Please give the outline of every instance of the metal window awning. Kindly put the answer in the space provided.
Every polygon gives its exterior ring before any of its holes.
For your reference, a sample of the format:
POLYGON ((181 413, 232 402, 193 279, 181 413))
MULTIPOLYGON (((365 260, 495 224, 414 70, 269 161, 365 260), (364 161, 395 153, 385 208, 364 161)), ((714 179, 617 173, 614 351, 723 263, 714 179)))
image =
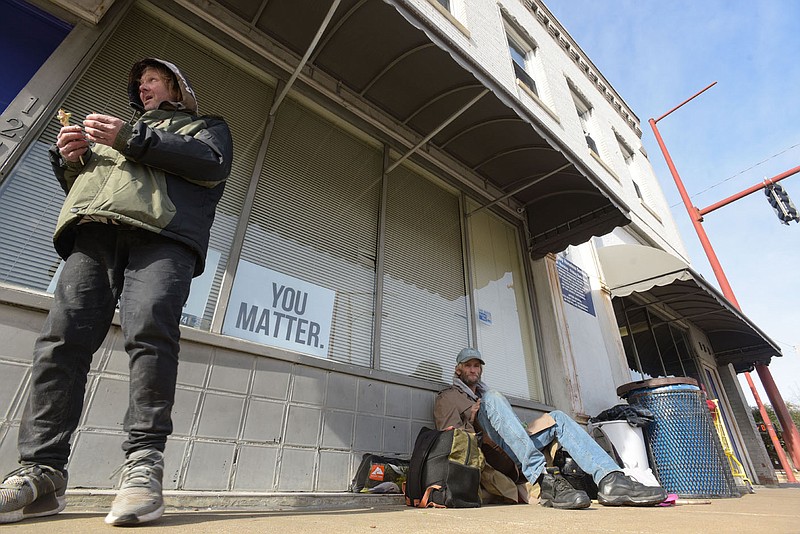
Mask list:
POLYGON ((649 303, 666 305, 680 317, 692 323, 705 333, 711 344, 717 362, 723 364, 732 363, 737 372, 750 371, 755 363, 769 364, 772 357, 782 355, 778 345, 701 276, 682 260, 662 250, 640 245, 615 245, 599 248, 598 255, 605 281, 613 297, 625 297, 635 292, 644 295, 649 303))
POLYGON ((309 57, 308 66, 323 71, 376 108, 418 134, 423 143, 411 142, 412 152, 430 145, 458 161, 500 192, 483 203, 507 196, 526 208, 529 226, 531 255, 536 259, 630 223, 629 208, 545 127, 505 88, 416 13, 410 3, 402 0, 341 0, 310 55, 309 51, 331 7, 330 1, 310 0, 220 0, 220 6, 247 25, 300 57, 309 57))

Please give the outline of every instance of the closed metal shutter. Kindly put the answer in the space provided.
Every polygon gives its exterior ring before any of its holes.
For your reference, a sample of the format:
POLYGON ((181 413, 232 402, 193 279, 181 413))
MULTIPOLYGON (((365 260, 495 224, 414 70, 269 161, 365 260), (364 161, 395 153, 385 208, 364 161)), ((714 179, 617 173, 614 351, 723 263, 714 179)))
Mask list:
POLYGON ((389 174, 386 213, 383 307, 381 337, 381 369, 430 380, 450 382, 457 353, 469 343, 459 203, 458 197, 405 167, 399 167, 389 174))
MULTIPOLYGON (((103 113, 129 120, 132 115, 126 88, 128 72, 132 64, 143 57, 156 57, 173 62, 185 73, 198 96, 200 114, 223 115, 229 124, 234 140, 233 170, 218 208, 209 246, 222 254, 216 271, 202 326, 208 328, 216 300, 222 275, 255 162, 273 90, 270 86, 197 42, 187 29, 175 22, 175 28, 165 24, 166 17, 136 8, 122 22, 64 102, 63 107, 73 114, 73 125, 90 113, 103 113)), ((47 160, 47 147, 54 142, 60 126, 54 119, 0 188, 0 210, 3 220, 0 230, 0 281, 40 290, 46 290, 58 264, 58 258, 53 250, 51 238, 64 197, 47 160)))
POLYGON ((278 112, 243 247, 242 259, 336 292, 328 359, 363 366, 371 366, 375 268, 379 199, 382 169, 382 151, 348 133, 292 100, 286 100, 278 112))

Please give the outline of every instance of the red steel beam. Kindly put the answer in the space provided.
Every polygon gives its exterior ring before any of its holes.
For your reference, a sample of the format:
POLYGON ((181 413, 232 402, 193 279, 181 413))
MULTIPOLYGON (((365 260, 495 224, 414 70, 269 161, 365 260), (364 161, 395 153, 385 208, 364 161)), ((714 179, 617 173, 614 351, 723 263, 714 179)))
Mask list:
MULTIPOLYGON (((800 469, 800 440, 797 429, 785 403, 781 403, 773 402, 772 406, 780 423, 783 430, 783 437, 786 444, 787 452, 792 459, 795 467, 800 469)), ((766 393, 770 399, 779 398, 782 400, 780 393, 769 370, 768 366, 758 363, 755 367, 766 393)))
POLYGON ((776 183, 788 177, 800 172, 800 165, 771 178, 769 178, 758 184, 756 184, 738 193, 705 208, 698 210, 699 215, 701 217, 715 210, 742 198, 750 194, 765 188, 769 185, 776 183))
POLYGON ((740 310, 740 307, 717 256, 701 223, 702 219, 697 208, 693 206, 687 192, 661 136, 654 119, 650 119, 649 122, 653 131, 659 146, 665 159, 693 225, 722 291, 726 298, 740 310))
POLYGON ((668 111, 661 116, 657 119, 651 119, 651 122, 657 122, 669 115, 684 105, 709 89, 718 83, 715 81, 703 89, 673 108, 668 111))
POLYGON ((787 477, 787 481, 791 483, 796 483, 797 481, 792 469, 787 467, 789 463, 784 451, 780 445, 777 435, 770 419, 762 402, 755 386, 749 372, 745 372, 745 376, 755 398, 763 421, 774 447, 780 463, 784 468, 787 477))

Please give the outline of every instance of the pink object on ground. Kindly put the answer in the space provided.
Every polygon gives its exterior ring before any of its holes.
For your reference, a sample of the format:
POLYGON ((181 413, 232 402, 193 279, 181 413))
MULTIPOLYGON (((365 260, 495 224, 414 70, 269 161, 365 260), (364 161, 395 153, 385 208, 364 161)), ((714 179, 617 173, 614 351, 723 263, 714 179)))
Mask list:
POLYGON ((673 493, 669 493, 667 497, 663 502, 658 505, 661 506, 671 506, 675 505, 678 498, 678 495, 673 493))

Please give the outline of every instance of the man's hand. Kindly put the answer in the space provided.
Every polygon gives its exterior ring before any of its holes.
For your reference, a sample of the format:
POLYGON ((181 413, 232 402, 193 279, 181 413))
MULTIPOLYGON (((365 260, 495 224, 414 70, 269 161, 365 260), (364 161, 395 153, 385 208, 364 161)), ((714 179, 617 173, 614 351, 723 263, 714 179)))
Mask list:
POLYGON ((120 119, 112 116, 97 114, 89 114, 83 122, 87 138, 93 142, 109 146, 113 146, 117 136, 124 122, 120 119))
POLYGON ((478 399, 469 410, 468 414, 469 416, 469 422, 474 425, 475 420, 480 407, 481 400, 479 399, 478 399))
POLYGON ((80 126, 76 125, 66 126, 61 128, 57 136, 56 144, 62 157, 67 161, 73 163, 81 161, 82 156, 88 151, 89 143, 80 126))

